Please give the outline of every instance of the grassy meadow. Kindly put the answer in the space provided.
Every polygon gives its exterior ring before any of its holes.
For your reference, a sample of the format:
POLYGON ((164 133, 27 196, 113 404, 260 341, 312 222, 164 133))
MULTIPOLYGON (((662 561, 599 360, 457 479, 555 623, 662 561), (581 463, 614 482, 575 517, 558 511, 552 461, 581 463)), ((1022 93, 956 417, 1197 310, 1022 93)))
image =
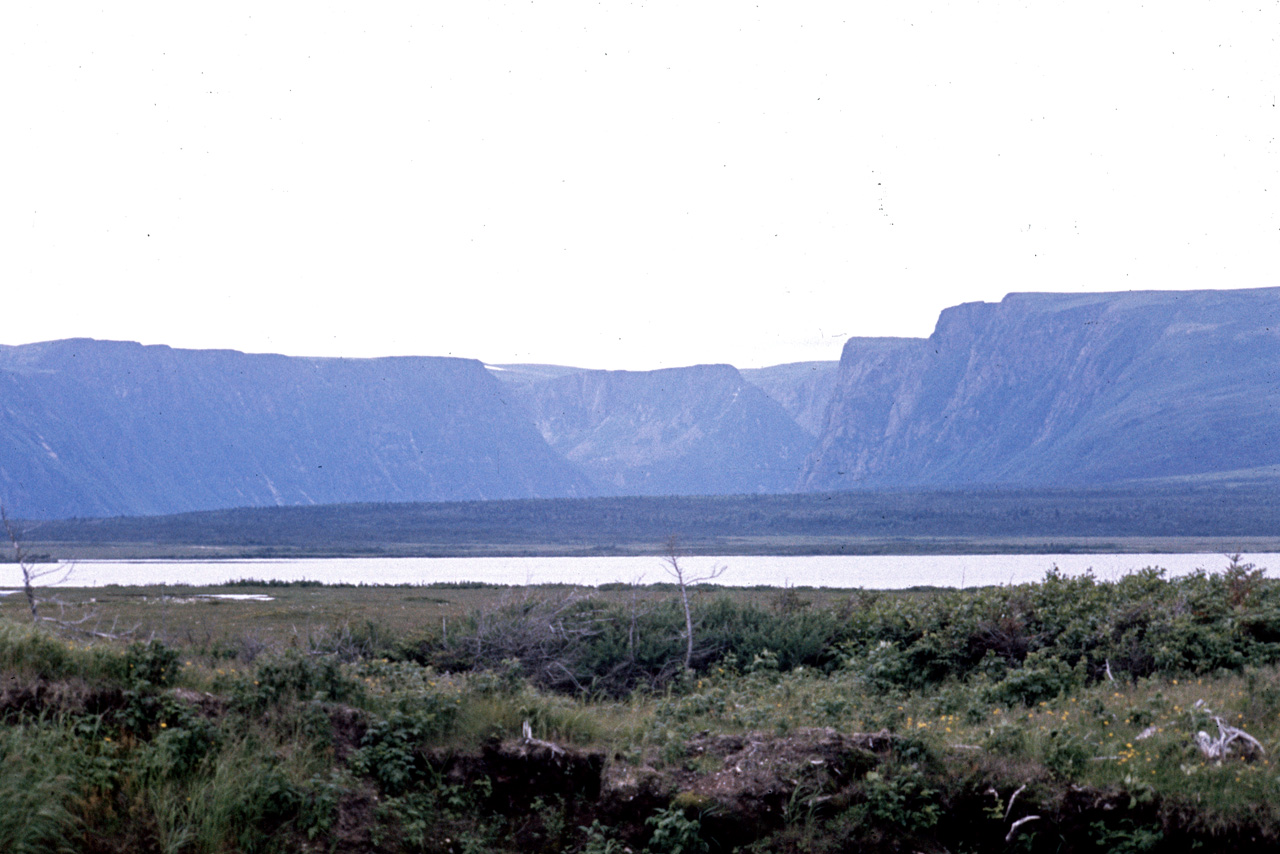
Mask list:
POLYGON ((1170 579, 1151 569, 1111 582, 1051 574, 1037 584, 963 590, 695 589, 690 602, 695 639, 689 668, 681 594, 673 585, 509 588, 468 585, 365 587, 243 583, 215 588, 105 588, 59 591, 34 624, 21 593, 0 602, 0 850, 115 852, 575 852, 882 851, 1207 851, 1280 841, 1280 585, 1256 567, 1234 563, 1224 571, 1170 579), (208 598, 225 594, 267 597, 249 601, 208 598))

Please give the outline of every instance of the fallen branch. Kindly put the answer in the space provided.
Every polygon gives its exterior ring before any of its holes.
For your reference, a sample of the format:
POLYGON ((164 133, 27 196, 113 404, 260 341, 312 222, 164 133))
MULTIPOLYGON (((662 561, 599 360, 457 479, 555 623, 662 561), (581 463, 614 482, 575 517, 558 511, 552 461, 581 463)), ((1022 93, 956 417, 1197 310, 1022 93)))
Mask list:
POLYGON ((553 756, 565 755, 565 749, 553 743, 539 739, 533 737, 531 724, 528 720, 524 720, 522 727, 523 742, 529 746, 545 748, 551 752, 553 756))
POLYGON ((1203 709, 1215 723, 1219 733, 1216 739, 1203 731, 1199 731, 1195 737, 1196 746, 1206 758, 1219 763, 1230 754, 1233 742, 1240 742, 1243 758, 1250 759, 1257 755, 1266 755, 1266 750, 1257 739, 1242 729, 1226 724, 1221 717, 1212 714, 1211 710, 1205 705, 1203 700, 1198 700, 1195 707, 1203 709))
POLYGON ((1005 813, 1004 820, 1008 821, 1011 815, 1017 797, 1027 788, 1026 784, 1023 784, 1011 795, 1005 813))
POLYGON ((1006 838, 1006 843, 1011 843, 1020 827, 1025 824, 1032 821, 1039 820, 1041 816, 1035 815, 1030 815, 1019 819, 1012 824, 1006 838))

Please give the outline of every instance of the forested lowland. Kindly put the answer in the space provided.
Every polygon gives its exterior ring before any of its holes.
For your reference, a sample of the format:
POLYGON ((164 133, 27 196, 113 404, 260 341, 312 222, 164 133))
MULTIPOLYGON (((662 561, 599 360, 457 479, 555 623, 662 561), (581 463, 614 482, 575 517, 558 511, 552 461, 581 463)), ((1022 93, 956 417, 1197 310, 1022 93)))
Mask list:
POLYGON ((1266 479, 1258 482, 1183 482, 1113 488, 1063 490, 1001 489, 940 491, 901 490, 792 495, 511 500, 507 501, 337 505, 223 510, 154 517, 124 517, 23 523, 22 536, 32 547, 62 557, 187 554, 186 547, 200 547, 203 554, 314 555, 642 554, 660 552, 672 534, 691 552, 731 554, 870 553, 1032 551, 1270 551, 1280 542, 1280 489, 1266 479))
POLYGON ((493 588, 476 587, 328 588, 308 583, 234 587, 264 601, 225 602, 196 589, 64 591, 63 616, 100 609, 100 622, 25 619, 21 607, 0 612, 0 850, 90 852, 550 852, 554 854, 896 851, 1159 852, 1272 848, 1280 839, 1280 584, 1255 566, 1232 562, 1220 571, 1169 578, 1153 568, 1113 581, 1049 574, 1041 583, 958 591, 691 590, 689 623, 677 587, 493 588), (115 640, 88 636, 84 627, 115 624, 115 640))

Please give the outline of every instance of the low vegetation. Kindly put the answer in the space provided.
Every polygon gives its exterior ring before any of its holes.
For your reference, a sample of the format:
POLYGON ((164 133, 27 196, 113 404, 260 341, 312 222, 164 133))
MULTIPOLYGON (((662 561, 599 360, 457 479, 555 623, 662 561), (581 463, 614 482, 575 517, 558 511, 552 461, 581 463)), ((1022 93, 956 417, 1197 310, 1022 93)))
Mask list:
MULTIPOLYGON (((1181 851, 1280 841, 1280 584, 1234 560, 1225 571, 1172 578, 1148 569, 1113 582, 1051 574, 1037 584, 959 591, 694 591, 688 622, 676 587, 395 590, 427 601, 465 593, 467 607, 439 618, 410 620, 402 610, 232 642, 191 626, 199 617, 279 604, 211 602, 166 610, 163 626, 132 642, 88 641, 6 611, 0 629, 0 851, 171 852, 373 851, 384 852, 559 852, 1090 851, 1181 851)), ((235 592, 297 593, 358 602, 385 589, 243 586, 235 592)))

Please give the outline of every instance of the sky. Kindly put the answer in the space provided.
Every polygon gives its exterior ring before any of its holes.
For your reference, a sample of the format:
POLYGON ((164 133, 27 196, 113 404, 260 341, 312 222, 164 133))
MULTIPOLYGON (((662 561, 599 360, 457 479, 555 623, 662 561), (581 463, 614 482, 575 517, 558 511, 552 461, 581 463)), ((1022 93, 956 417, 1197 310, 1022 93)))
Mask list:
POLYGON ((943 307, 1021 292, 1256 287, 1280 285, 1280 3, 996 2, 489 2, 458 2, 9 3, 0 14, 0 285, 4 290, 3 345, 77 336, 312 356, 430 355, 636 370, 721 361, 747 367, 837 357, 847 336, 928 336, 943 307))

